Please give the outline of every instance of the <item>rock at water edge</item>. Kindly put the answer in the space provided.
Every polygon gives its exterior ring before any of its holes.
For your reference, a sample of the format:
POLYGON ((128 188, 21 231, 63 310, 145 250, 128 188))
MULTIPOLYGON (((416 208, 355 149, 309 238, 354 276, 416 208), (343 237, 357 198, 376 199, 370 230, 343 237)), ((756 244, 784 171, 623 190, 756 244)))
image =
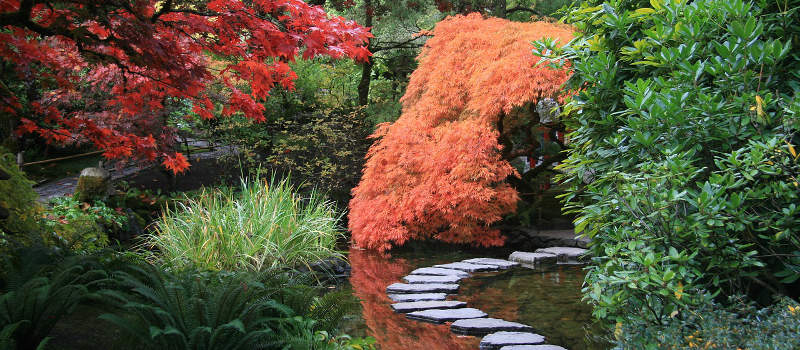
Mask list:
POLYGON ((519 266, 519 263, 501 259, 489 258, 475 258, 471 259, 463 260, 462 262, 474 264, 498 266, 502 269, 507 269, 513 267, 519 266))
POLYGON ((492 265, 485 265, 475 264, 460 262, 455 262, 453 263, 437 265, 433 267, 459 270, 472 273, 475 272, 484 272, 495 271, 500 270, 500 267, 492 265))
POLYGON ((480 350, 496 350, 504 346, 513 345, 535 345, 544 343, 545 337, 538 334, 525 332, 515 332, 502 331, 498 332, 492 333, 483 338, 480 343, 480 350))
POLYGON ((449 284, 456 283, 463 278, 455 275, 436 276, 434 275, 412 275, 414 274, 403 277, 403 278, 407 283, 412 284, 449 284))
POLYGON ((453 294, 458 291, 459 285, 455 284, 415 284, 395 283, 390 285, 386 288, 387 293, 396 294, 406 294, 429 293, 448 293, 453 294))
POLYGON ((571 247, 550 247, 548 248, 541 248, 536 250, 535 253, 541 253, 552 254, 557 256, 558 262, 562 263, 577 262, 582 262, 588 260, 588 250, 586 249, 571 247))
POLYGON ((469 277, 469 273, 462 271, 458 270, 441 268, 431 267, 427 267, 423 268, 418 268, 411 272, 412 275, 442 275, 446 276, 449 275, 453 275, 458 276, 464 278, 469 277))
POLYGON ((416 301, 414 302, 403 302, 392 304, 391 306, 395 312, 401 313, 405 313, 418 311, 432 309, 450 309, 466 307, 467 303, 462 301, 416 301))
POLYGON ((441 301, 445 300, 447 295, 444 293, 417 293, 415 294, 388 294, 388 297, 392 300, 396 302, 404 302, 427 301, 441 301))
POLYGON ((473 308, 459 308, 457 309, 433 309, 413 312, 406 314, 406 317, 410 319, 435 323, 441 323, 467 319, 482 318, 487 316, 486 312, 473 308))
POLYGON ((506 321, 501 319, 489 318, 478 318, 476 319, 468 319, 455 321, 451 326, 451 331, 458 334, 469 335, 484 335, 495 332, 500 331, 535 332, 535 331, 532 327, 519 323, 506 321))
POLYGON ((527 252, 515 251, 509 256, 509 260, 521 263, 524 267, 535 267, 547 264, 553 264, 557 263, 557 256, 553 254, 547 253, 539 253, 527 252))

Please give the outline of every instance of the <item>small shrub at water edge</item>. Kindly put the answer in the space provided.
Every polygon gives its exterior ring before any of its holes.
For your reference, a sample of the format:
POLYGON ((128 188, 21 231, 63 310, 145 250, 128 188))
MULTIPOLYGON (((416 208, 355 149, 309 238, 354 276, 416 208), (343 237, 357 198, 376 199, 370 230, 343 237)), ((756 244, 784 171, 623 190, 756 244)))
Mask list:
POLYGON ((337 239, 341 234, 337 227, 338 217, 332 203, 313 191, 306 197, 300 197, 287 179, 262 183, 243 180, 240 191, 236 192, 230 189, 216 189, 202 192, 197 196, 166 210, 162 217, 156 224, 156 234, 148 236, 147 245, 157 249, 165 262, 175 266, 185 266, 194 265, 201 269, 222 270, 248 269, 257 271, 269 267, 284 266, 297 267, 325 258, 342 256, 334 248, 337 239))

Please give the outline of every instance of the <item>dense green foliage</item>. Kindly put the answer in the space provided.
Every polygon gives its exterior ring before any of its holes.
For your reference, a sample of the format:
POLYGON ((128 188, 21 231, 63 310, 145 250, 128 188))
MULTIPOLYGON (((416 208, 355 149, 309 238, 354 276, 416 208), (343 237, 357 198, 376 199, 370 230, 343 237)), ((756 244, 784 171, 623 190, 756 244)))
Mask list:
POLYGON ((278 182, 274 180, 261 182, 243 180, 238 190, 224 188, 207 190, 168 209, 155 224, 155 233, 148 237, 146 245, 157 248, 159 256, 167 264, 180 267, 193 266, 203 269, 231 271, 241 269, 257 271, 267 268, 280 266, 297 267, 325 258, 341 256, 334 248, 339 235, 338 218, 331 202, 327 201, 318 193, 313 191, 306 197, 301 197, 286 178, 278 182))
POLYGON ((625 349, 738 349, 761 350, 791 350, 800 348, 800 309, 800 304, 787 298, 767 308, 759 308, 752 304, 735 298, 730 301, 730 306, 717 304, 702 305, 700 309, 688 314, 683 318, 674 318, 659 327, 642 324, 629 324, 616 330, 618 346, 625 349))
POLYGON ((30 349, 41 349, 48 341, 48 334, 56 323, 65 315, 73 311, 77 305, 90 297, 95 285, 107 276, 107 273, 91 260, 75 258, 64 259, 41 249, 25 249, 16 252, 15 257, 10 259, 4 259, 2 266, 4 270, 0 280, 0 348, 25 350, 30 349))
POLYGON ((42 210, 41 206, 36 202, 37 195, 32 188, 32 182, 26 179, 23 173, 17 166, 13 155, 4 151, 6 150, 0 147, 0 171, 6 173, 10 178, 6 180, 0 180, 0 207, 4 208, 9 211, 8 219, 0 219, 0 248, 5 245, 4 241, 11 236, 5 235, 16 235, 18 240, 23 235, 33 232, 39 232, 39 220, 42 210))
POLYGON ((51 200, 49 209, 43 221, 46 234, 43 238, 44 243, 52 246, 56 246, 75 251, 92 251, 107 247, 109 243, 108 231, 119 230, 126 225, 127 217, 108 207, 103 201, 96 201, 91 205, 87 203, 80 202, 72 197, 57 197, 51 200))
MULTIPOLYGON (((100 316, 124 330, 136 346, 163 349, 279 349, 308 338, 307 333, 332 332, 342 317, 353 310, 353 298, 339 293, 330 293, 320 298, 317 290, 301 283, 302 279, 294 279, 284 274, 273 272, 254 275, 186 272, 170 274, 150 266, 128 268, 115 274, 113 279, 117 290, 105 290, 101 292, 103 299, 115 306, 120 311, 100 316), (314 310, 331 310, 335 304, 337 313, 322 314, 314 310)), ((304 342, 297 349, 325 348, 328 338, 311 337, 312 341, 304 342)))
POLYGON ((767 303, 772 295, 797 295, 800 272, 799 180, 800 168, 796 147, 800 142, 800 98, 800 62, 795 49, 800 46, 800 2, 718 0, 689 2, 680 0, 622 1, 589 0, 567 11, 565 21, 575 26, 582 35, 561 50, 542 42, 538 51, 555 59, 569 59, 574 73, 569 87, 576 92, 564 109, 570 124, 570 156, 563 168, 569 173, 562 178, 571 189, 564 199, 571 209, 577 212, 576 229, 593 238, 593 262, 587 275, 585 293, 599 318, 631 324, 667 323, 672 317, 684 318, 710 297, 744 293, 767 303))

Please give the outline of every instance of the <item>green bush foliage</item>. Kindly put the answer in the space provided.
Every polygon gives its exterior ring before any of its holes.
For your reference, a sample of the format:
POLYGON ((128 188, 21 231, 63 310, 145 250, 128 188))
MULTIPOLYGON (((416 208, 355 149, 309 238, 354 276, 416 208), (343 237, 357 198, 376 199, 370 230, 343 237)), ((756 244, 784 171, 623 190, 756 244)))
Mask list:
POLYGON ((257 274, 199 273, 188 271, 169 274, 151 266, 134 267, 116 273, 114 277, 115 290, 100 291, 102 298, 117 308, 117 312, 101 315, 102 318, 115 324, 125 331, 136 346, 163 349, 335 349, 347 347, 333 346, 330 334, 340 319, 330 322, 321 322, 314 311, 335 309, 342 312, 323 315, 329 317, 342 315, 353 311, 352 296, 334 292, 319 298, 320 291, 304 284, 304 279, 273 270, 257 274))
POLYGON ((49 249, 37 248, 25 248, 13 255, 16 257, 2 265, 4 269, 0 285, 0 348, 25 350, 32 349, 43 349, 47 343, 49 333, 57 322, 65 315, 73 311, 78 304, 90 298, 95 287, 107 277, 107 273, 92 260, 74 257, 66 259, 54 254, 49 249))
POLYGON ((760 308, 739 298, 732 298, 728 305, 710 304, 679 318, 672 318, 663 325, 656 327, 651 325, 635 324, 621 325, 616 332, 618 348, 625 349, 737 349, 760 350, 791 350, 800 348, 800 309, 800 304, 787 298, 767 308, 760 308))
POLYGON ((102 201, 95 201, 93 205, 78 201, 71 196, 53 198, 50 203, 51 207, 47 212, 43 221, 47 233, 43 238, 44 244, 63 248, 78 252, 87 252, 99 250, 108 246, 109 240, 107 232, 122 229, 127 223, 127 216, 107 207, 102 201))
POLYGON ((39 223, 43 208, 36 202, 38 195, 32 188, 33 182, 27 180, 24 174, 18 167, 13 155, 0 148, 0 170, 11 177, 6 180, 0 180, 0 207, 5 208, 9 213, 8 218, 4 220, 0 219, 0 251, 8 244, 6 240, 13 237, 25 244, 33 237, 39 234, 41 228, 39 223))
POLYGON ((202 269, 215 270, 247 270, 256 271, 272 267, 300 267, 321 259, 342 256, 333 248, 341 234, 333 204, 313 190, 307 197, 301 197, 287 179, 278 181, 274 179, 265 182, 243 180, 238 192, 227 188, 207 190, 166 210, 161 218, 155 224, 155 234, 148 236, 146 245, 156 248, 165 263, 179 267, 196 266, 202 269))
POLYGON ((713 297, 745 293, 758 300, 769 301, 771 295, 797 295, 800 272, 800 227, 798 220, 800 162, 798 155, 800 120, 800 58, 795 54, 800 41, 799 0, 773 1, 714 0, 693 2, 680 0, 612 1, 588 0, 567 11, 565 21, 578 29, 578 38, 559 50, 552 42, 540 42, 536 51, 558 64, 562 58, 570 60, 574 74, 568 86, 576 92, 563 109, 569 125, 570 157, 562 168, 568 172, 562 179, 570 189, 563 200, 577 214, 576 229, 593 238, 593 263, 589 268, 584 292, 597 317, 632 324, 659 324, 707 302, 705 290, 713 297))

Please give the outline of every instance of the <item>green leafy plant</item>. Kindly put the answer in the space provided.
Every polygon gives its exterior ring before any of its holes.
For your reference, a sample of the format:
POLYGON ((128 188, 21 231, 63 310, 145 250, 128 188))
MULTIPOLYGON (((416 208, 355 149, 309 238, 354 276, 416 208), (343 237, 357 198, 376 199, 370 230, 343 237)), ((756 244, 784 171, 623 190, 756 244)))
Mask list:
POLYGON ((166 210, 160 220, 155 223, 155 233, 147 237, 146 245, 157 249, 162 260, 174 266, 196 266, 202 269, 217 270, 247 270, 256 271, 271 267, 287 266, 296 267, 329 257, 341 257, 334 247, 341 234, 337 223, 339 218, 332 204, 314 190, 306 197, 301 197, 290 184, 288 179, 278 180, 260 182, 243 180, 238 191, 227 188, 207 190, 166 210))
POLYGON ((15 252, 15 258, 10 263, 5 265, 0 298, 0 346, 4 349, 43 349, 48 341, 48 334, 55 324, 65 315, 71 312, 78 304, 92 296, 92 292, 107 276, 106 272, 91 260, 75 257, 63 259, 46 249, 38 248, 30 248, 15 252))
POLYGON ((616 342, 619 349, 741 349, 764 350, 790 350, 800 348, 800 340, 797 336, 800 332, 800 304, 788 298, 784 298, 770 307, 760 308, 740 297, 735 297, 724 305, 711 303, 680 317, 671 318, 665 324, 657 326, 638 324, 629 324, 616 330, 616 342))
POLYGON ((44 242, 50 245, 62 247, 77 251, 94 251, 108 246, 108 231, 122 229, 127 223, 127 216, 108 207, 102 201, 95 201, 93 205, 80 202, 69 196, 53 198, 50 203, 51 207, 44 217, 44 225, 47 229, 48 234, 44 236, 44 242))
POLYGON ((8 253, 11 248, 9 242, 13 240, 21 244, 29 244, 37 240, 41 230, 39 219, 42 214, 43 208, 36 201, 38 195, 32 188, 33 182, 27 180, 24 174, 17 166, 13 155, 0 146, 0 171, 9 177, 5 180, 0 180, 0 211, 7 211, 7 218, 0 218, 0 254, 8 253))
POLYGON ((593 258, 586 280, 585 294, 598 318, 629 324, 656 325, 708 303, 711 297, 723 303, 726 295, 745 293, 756 300, 768 302, 774 294, 797 297, 799 234, 797 222, 800 166, 795 146, 800 144, 800 100, 797 96, 800 79, 800 59, 792 52, 800 41, 800 2, 793 0, 784 2, 728 0, 697 1, 667 0, 635 1, 589 1, 581 2, 566 12, 564 22, 576 26, 579 36, 561 49, 551 41, 540 42, 536 51, 558 66, 568 60, 573 73, 569 87, 576 91, 563 109, 570 130, 569 158, 561 168, 567 173, 561 178, 569 189, 563 198, 569 209, 577 214, 576 230, 591 237, 593 258))
POLYGON ((254 275, 246 273, 235 274, 210 272, 198 273, 187 271, 170 274, 151 266, 129 268, 115 274, 116 291, 106 290, 100 293, 106 301, 117 307, 117 311, 100 317, 122 327, 137 345, 163 349, 279 349, 305 338, 304 334, 313 334, 311 342, 305 343, 307 349, 323 348, 329 339, 317 334, 326 334, 332 329, 321 329, 318 322, 307 315, 312 308, 296 309, 279 301, 288 298, 304 298, 302 305, 328 308, 323 304, 331 302, 298 291, 308 288, 290 275, 272 270, 254 275))

